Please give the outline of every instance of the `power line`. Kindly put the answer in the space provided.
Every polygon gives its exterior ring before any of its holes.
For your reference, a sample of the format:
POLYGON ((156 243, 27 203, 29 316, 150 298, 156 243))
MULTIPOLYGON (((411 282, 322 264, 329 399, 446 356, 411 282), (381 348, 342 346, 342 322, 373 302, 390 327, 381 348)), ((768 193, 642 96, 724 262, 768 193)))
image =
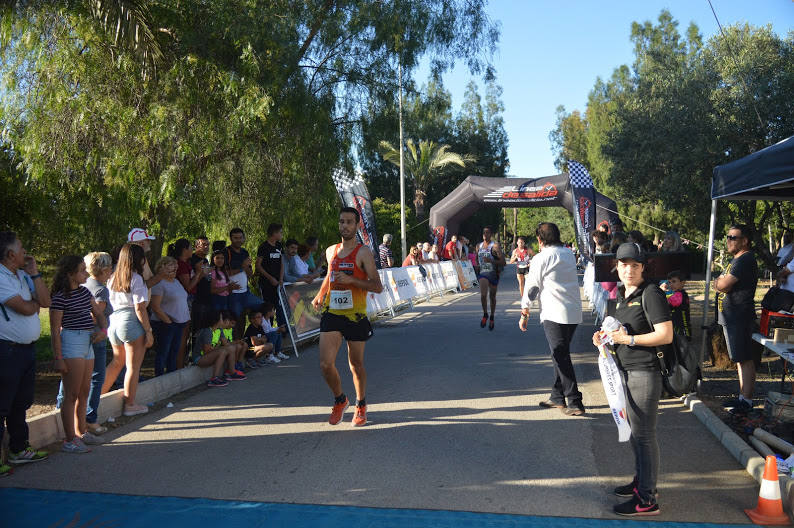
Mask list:
MULTIPOLYGON (((734 52, 732 48, 725 32, 719 20, 712 4, 711 0, 707 0, 724 40, 730 56, 734 63, 738 75, 739 69, 739 65, 734 52)), ((766 135, 766 127, 761 117, 756 105, 754 96, 742 75, 739 75, 740 81, 743 85, 747 94, 750 96, 750 101, 755 112, 764 135, 766 135)))

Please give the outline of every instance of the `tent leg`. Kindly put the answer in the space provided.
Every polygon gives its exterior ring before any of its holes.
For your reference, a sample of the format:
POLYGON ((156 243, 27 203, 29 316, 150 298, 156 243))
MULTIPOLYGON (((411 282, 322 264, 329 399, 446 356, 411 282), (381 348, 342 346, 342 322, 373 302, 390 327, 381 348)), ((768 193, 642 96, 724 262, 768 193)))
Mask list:
POLYGON ((712 200, 708 245, 706 261, 706 274, 704 294, 703 311, 701 328, 702 332, 701 351, 699 365, 703 365, 708 343, 707 323, 708 323, 710 299, 710 288, 712 276, 711 269, 711 265, 714 255, 714 245, 717 211, 717 200, 712 200))

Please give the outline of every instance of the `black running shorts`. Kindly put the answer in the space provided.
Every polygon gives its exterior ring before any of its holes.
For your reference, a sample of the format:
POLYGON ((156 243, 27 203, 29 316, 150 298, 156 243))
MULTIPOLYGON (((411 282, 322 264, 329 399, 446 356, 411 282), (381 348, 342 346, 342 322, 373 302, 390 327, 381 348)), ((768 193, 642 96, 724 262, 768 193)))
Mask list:
POLYGON ((320 326, 320 332, 340 332, 346 341, 367 341, 373 334, 372 327, 367 317, 365 317, 357 322, 352 321, 347 317, 325 312, 322 316, 320 326))

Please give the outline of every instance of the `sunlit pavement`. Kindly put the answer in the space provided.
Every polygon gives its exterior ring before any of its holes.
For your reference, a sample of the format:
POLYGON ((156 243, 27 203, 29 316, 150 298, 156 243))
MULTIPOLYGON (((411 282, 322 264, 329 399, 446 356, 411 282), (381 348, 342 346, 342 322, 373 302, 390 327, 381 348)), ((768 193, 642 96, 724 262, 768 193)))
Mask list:
MULTIPOLYGON (((619 500, 609 492, 632 478, 634 461, 628 444, 619 444, 598 377, 589 315, 575 336, 573 355, 588 415, 579 418, 540 408, 553 377, 545 339, 535 314, 525 335, 518 330, 518 295, 514 273, 508 268, 500 286, 495 331, 480 328, 479 292, 442 296, 375 327, 375 335, 367 346, 369 424, 362 428, 350 427, 351 411, 337 427, 326 423, 332 400, 319 372, 316 344, 281 365, 249 372, 249 379, 223 388, 208 389, 105 435, 111 442, 85 455, 54 453, 48 461, 17 469, 13 476, 0 480, 1 517, 14 520, 10 526, 150 526, 158 521, 180 526, 210 520, 225 526, 507 526, 611 526, 627 522, 612 515, 611 507, 619 500), (54 493, 42 490, 65 490, 84 493, 54 493)), ((663 402, 659 421, 662 464, 659 486, 661 513, 654 522, 749 523, 741 509, 755 507, 759 487, 684 406, 670 399, 663 402)), ((347 396, 356 398, 344 352, 337 360, 347 396)))

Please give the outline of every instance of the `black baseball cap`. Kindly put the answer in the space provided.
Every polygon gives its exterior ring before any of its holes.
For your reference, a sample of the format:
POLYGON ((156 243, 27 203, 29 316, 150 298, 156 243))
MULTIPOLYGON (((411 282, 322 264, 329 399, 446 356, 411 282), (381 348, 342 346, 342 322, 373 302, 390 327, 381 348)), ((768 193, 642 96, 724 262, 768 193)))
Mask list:
POLYGON ((628 242, 620 245, 616 252, 616 260, 632 259, 641 263, 645 263, 645 256, 639 245, 635 243, 628 242))

